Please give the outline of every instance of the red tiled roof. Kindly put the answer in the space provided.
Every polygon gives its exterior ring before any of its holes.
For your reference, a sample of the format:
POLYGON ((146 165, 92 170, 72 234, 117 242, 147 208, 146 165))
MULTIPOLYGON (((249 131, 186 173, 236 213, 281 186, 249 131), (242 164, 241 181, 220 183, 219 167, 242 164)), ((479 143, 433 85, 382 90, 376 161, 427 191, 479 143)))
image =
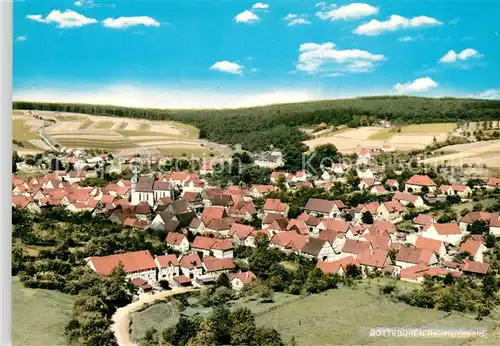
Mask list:
POLYGON ((429 224, 431 224, 433 219, 434 219, 434 216, 430 214, 420 214, 416 217, 415 222, 415 223, 419 225, 426 226, 429 224))
POLYGON ((295 251, 302 249, 307 242, 308 236, 299 234, 295 232, 288 232, 284 231, 286 232, 282 232, 275 234, 271 239, 269 244, 274 245, 295 251))
POLYGON ((181 256, 179 259, 179 263, 181 267, 188 269, 200 268, 202 267, 202 263, 200 257, 196 254, 188 254, 190 255, 181 256))
POLYGON ((350 223, 346 221, 339 219, 321 219, 320 223, 324 225, 326 229, 331 230, 333 230, 341 233, 345 233, 348 229, 350 225, 350 223))
POLYGON ((177 283, 182 284, 184 284, 191 283, 191 279, 190 279, 184 275, 182 275, 174 277, 174 279, 177 283))
POLYGON ((295 219, 291 219, 288 224, 285 230, 288 231, 292 230, 295 231, 300 234, 308 234, 308 228, 304 221, 299 220, 295 219))
POLYGON ((434 252, 430 250, 424 249, 419 249, 415 247, 409 246, 404 246, 400 248, 396 257, 396 260, 408 263, 420 264, 421 263, 428 264, 431 257, 434 252))
POLYGON ((443 245, 441 241, 429 238, 421 237, 417 237, 415 244, 415 247, 419 249, 423 249, 430 250, 434 252, 439 253, 440 250, 443 245))
POLYGON ((491 264, 473 261, 465 261, 463 267, 462 265, 462 270, 468 272, 480 274, 484 274, 484 275, 488 273, 491 264))
POLYGON ((165 268, 171 265, 175 266, 179 266, 179 262, 176 256, 177 255, 171 254, 167 255, 156 256, 156 260, 161 268, 165 268))
POLYGON ((342 249, 342 252, 350 253, 354 254, 358 254, 363 251, 368 250, 369 250, 371 246, 369 242, 367 241, 362 241, 351 239, 346 239, 345 243, 342 249))
POLYGON ((393 197, 392 199, 394 200, 411 202, 414 203, 417 201, 418 197, 418 196, 410 194, 411 193, 396 192, 393 197))
POLYGON ((222 208, 214 207, 210 206, 205 208, 201 216, 202 221, 205 225, 209 223, 211 219, 221 219, 225 214, 225 210, 222 208))
POLYGON ((373 223, 369 228, 370 232, 374 232, 375 234, 379 234, 385 231, 391 234, 396 232, 396 226, 392 223, 388 221, 378 220, 377 220, 373 222, 373 223))
POLYGON ((246 271, 248 272, 234 273, 230 273, 228 276, 230 280, 231 281, 235 279, 239 279, 243 284, 243 285, 247 285, 257 279, 255 275, 250 271, 246 271))
POLYGON ((221 250, 229 250, 233 248, 231 241, 228 239, 220 239, 201 236, 197 236, 194 240, 192 244, 193 249, 194 248, 208 250, 214 249, 221 250))
POLYGON ((211 272, 223 270, 234 269, 235 265, 232 259, 233 258, 217 258, 210 256, 205 256, 203 260, 203 264, 207 272, 211 272))
POLYGON ((472 256, 476 256, 482 244, 482 242, 481 241, 477 241, 470 239, 460 245, 459 252, 467 252, 472 256))
POLYGON ((420 186, 436 186, 436 184, 432 181, 431 177, 430 179, 427 175, 414 175, 406 181, 406 184, 420 186))
POLYGON ((173 232, 169 232, 167 235, 166 240, 167 244, 171 245, 175 245, 177 246, 181 245, 182 241, 186 239, 187 239, 184 234, 180 233, 173 232))
POLYGON ((486 184, 490 186, 493 186, 500 187, 500 178, 496 177, 493 177, 489 178, 486 184))
POLYGON ((379 268, 384 268, 388 254, 388 249, 374 249, 373 251, 367 250, 363 251, 359 253, 356 259, 361 265, 369 266, 379 268))
POLYGON ((266 199, 263 209, 266 211, 285 212, 288 208, 288 204, 284 203, 283 203, 278 199, 266 199))
POLYGON ((99 257, 90 257, 89 261, 91 262, 94 267, 96 272, 101 275, 108 275, 112 273, 113 269, 117 267, 122 262, 124 270, 127 273, 152 269, 156 268, 156 265, 152 256, 149 250, 138 251, 99 257))
POLYGON ((228 235, 232 237, 232 236, 236 236, 238 239, 242 240, 247 238, 255 230, 254 227, 246 225, 239 224, 237 223, 233 223, 229 232, 228 235))
POLYGON ((443 235, 450 235, 457 234, 455 235, 461 234, 461 231, 457 223, 434 223, 427 226, 426 230, 433 226, 438 234, 443 235))
POLYGON ((324 274, 336 274, 338 273, 341 266, 344 271, 345 272, 348 265, 359 265, 359 264, 354 257, 350 256, 349 256, 336 261, 330 262, 322 261, 318 261, 316 267, 322 270, 324 274))

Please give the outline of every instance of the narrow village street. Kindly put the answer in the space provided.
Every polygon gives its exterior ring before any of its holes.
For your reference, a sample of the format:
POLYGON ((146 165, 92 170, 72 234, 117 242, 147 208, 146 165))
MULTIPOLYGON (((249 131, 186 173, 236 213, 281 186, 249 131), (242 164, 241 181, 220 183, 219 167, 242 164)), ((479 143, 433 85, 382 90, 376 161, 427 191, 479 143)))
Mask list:
POLYGON ((153 294, 145 294, 140 296, 139 300, 135 301, 128 305, 118 309, 112 317, 113 323, 111 327, 112 330, 115 335, 117 342, 119 346, 140 346, 131 340, 130 329, 130 314, 142 308, 146 305, 167 298, 167 297, 195 290, 192 288, 180 288, 153 294))

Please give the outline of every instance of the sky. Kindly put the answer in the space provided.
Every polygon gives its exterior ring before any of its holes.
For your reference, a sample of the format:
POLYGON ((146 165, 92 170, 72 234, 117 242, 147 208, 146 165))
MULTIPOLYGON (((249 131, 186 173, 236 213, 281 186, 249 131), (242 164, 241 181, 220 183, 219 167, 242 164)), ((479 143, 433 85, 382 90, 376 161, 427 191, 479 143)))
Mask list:
POLYGON ((29 100, 63 102, 79 102, 165 108, 230 108, 288 102, 373 95, 402 95, 500 98, 500 0, 386 0, 355 2, 342 1, 324 2, 305 0, 256 1, 230 0, 14 0, 14 49, 13 91, 15 100, 29 100))

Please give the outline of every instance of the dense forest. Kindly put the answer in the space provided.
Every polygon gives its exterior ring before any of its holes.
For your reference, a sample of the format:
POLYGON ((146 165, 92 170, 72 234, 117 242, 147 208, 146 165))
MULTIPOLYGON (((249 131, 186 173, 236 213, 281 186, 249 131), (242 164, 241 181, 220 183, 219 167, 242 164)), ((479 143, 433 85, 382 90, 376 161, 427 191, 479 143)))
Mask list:
POLYGON ((496 120, 500 118, 500 100, 490 100, 443 98, 438 99, 401 96, 380 96, 286 104, 247 108, 215 110, 211 109, 188 110, 150 109, 100 105, 47 103, 25 102, 21 101, 13 103, 13 109, 30 109, 123 117, 142 118, 153 120, 172 120, 194 125, 200 129, 200 137, 222 144, 241 144, 243 148, 251 151, 268 149, 271 144, 278 148, 303 151, 307 149, 301 142, 309 137, 298 128, 302 126, 315 125, 323 122, 329 125, 337 125, 346 124, 352 127, 371 124, 381 119, 389 120, 396 124, 419 123, 448 122, 465 120, 470 121, 496 120))

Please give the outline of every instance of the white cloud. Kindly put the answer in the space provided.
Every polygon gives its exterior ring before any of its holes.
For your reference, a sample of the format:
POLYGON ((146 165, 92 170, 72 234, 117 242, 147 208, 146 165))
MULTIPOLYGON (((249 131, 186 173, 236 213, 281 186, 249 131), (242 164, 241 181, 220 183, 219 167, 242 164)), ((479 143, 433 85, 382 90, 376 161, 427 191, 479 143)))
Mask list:
POLYGON ((424 77, 416 79, 412 82, 404 83, 398 83, 394 86, 394 90, 398 93, 424 92, 429 90, 438 86, 438 83, 433 80, 429 77, 424 77))
POLYGON ((56 23, 59 28, 73 28, 96 23, 97 21, 96 19, 90 18, 71 10, 67 10, 63 12, 59 10, 52 10, 44 19, 41 14, 31 15, 27 15, 26 18, 32 20, 43 23, 56 23))
POLYGON ((18 42, 26 41, 28 37, 29 36, 17 36, 15 40, 18 42))
POLYGON ((303 25, 307 25, 312 23, 308 20, 306 15, 300 15, 289 13, 288 15, 283 18, 283 20, 287 22, 287 26, 303 25))
POLYGON ((255 3, 252 7, 252 9, 257 10, 265 10, 269 9, 269 5, 261 2, 257 2, 259 3, 255 3))
POLYGON ((73 5, 79 7, 94 7, 94 5, 95 5, 93 0, 78 0, 74 2, 73 5))
POLYGON ((461 18, 455 17, 457 18, 454 18, 447 24, 451 25, 455 25, 459 23, 460 19, 461 18))
POLYGON ((246 10, 242 12, 235 16, 234 20, 238 23, 250 23, 258 21, 260 18, 253 12, 249 10, 246 10))
POLYGON ((441 63, 453 63, 457 61, 458 60, 464 61, 470 58, 479 58, 483 56, 480 53, 474 49, 470 48, 466 48, 459 53, 457 54, 454 50, 450 50, 438 61, 441 63))
POLYGON ((85 103, 91 104, 116 105, 131 107, 168 108, 177 109, 228 108, 247 107, 294 102, 301 102, 324 99, 333 96, 339 98, 351 95, 336 93, 332 95, 323 94, 320 90, 312 90, 308 88, 276 88, 253 90, 246 92, 227 90, 210 91, 195 89, 181 89, 173 87, 155 88, 132 85, 102 85, 93 87, 92 90, 88 89, 79 90, 57 89, 44 87, 39 89, 29 89, 14 91, 14 100, 54 102, 85 103))
POLYGON ((160 23, 154 19, 148 16, 135 16, 133 17, 120 17, 115 19, 113 18, 108 18, 104 19, 102 23, 105 27, 117 29, 128 28, 128 27, 141 25, 146 26, 159 27, 160 23))
POLYGON ((500 89, 488 89, 476 95, 476 97, 486 99, 496 99, 500 100, 500 89))
POLYGON ((215 70, 220 72, 224 72, 234 74, 242 74, 243 66, 233 62, 227 61, 221 61, 217 62, 210 67, 211 70, 215 70))
POLYGON ((422 39, 423 38, 422 35, 417 35, 415 36, 405 36, 398 38, 398 41, 403 42, 411 42, 422 39))
POLYGON ((441 25, 443 24, 437 19, 425 16, 420 16, 414 17, 410 19, 397 15, 391 15, 389 19, 385 21, 379 21, 374 19, 357 27, 353 32, 359 35, 375 36, 383 34, 385 32, 390 32, 408 28, 427 27, 441 25))
POLYGON ((378 8, 364 3, 353 3, 328 11, 320 11, 315 14, 322 20, 351 20, 358 19, 378 13, 378 8))
POLYGON ((372 70, 375 63, 384 60, 384 55, 380 54, 373 54, 367 51, 357 49, 339 50, 335 49, 335 44, 330 42, 320 44, 314 43, 305 43, 300 46, 299 50, 300 52, 296 66, 296 69, 311 74, 327 72, 368 72, 372 70))

